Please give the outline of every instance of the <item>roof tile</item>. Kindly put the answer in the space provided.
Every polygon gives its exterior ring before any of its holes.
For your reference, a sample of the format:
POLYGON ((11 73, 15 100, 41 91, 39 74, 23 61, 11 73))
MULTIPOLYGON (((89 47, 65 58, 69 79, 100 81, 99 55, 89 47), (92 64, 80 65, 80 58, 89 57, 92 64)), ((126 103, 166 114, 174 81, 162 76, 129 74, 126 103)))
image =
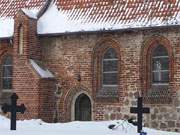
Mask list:
MULTIPOLYGON (((77 20, 81 19, 85 22, 93 22, 91 23, 100 22, 127 23, 128 23, 135 20, 138 21, 146 21, 155 19, 160 20, 166 20, 170 18, 176 18, 178 14, 180 11, 180 0, 55 0, 56 4, 61 11, 68 13, 69 20, 77 20)), ((30 9, 35 8, 41 8, 44 4, 46 0, 0 0, 0 17, 5 16, 14 16, 17 11, 22 8, 26 8, 30 9)))

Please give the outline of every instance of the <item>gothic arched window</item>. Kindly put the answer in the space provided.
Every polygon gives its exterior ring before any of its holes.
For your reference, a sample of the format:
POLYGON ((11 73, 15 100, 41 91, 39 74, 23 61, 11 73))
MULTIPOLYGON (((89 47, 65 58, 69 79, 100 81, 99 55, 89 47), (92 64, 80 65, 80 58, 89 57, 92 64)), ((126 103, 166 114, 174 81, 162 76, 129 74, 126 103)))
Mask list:
POLYGON ((2 89, 12 89, 12 57, 10 56, 6 56, 3 61, 2 66, 2 89))
POLYGON ((154 50, 153 48, 152 57, 152 84, 156 85, 157 84, 168 84, 169 82, 169 58, 168 53, 166 49, 163 45, 158 45, 154 50))
POLYGON ((110 48, 104 53, 104 55, 102 61, 102 85, 103 87, 110 86, 117 86, 118 84, 118 59, 117 54, 115 50, 116 49, 110 48))
POLYGON ((101 101, 105 101, 106 102, 107 100, 103 100, 106 99, 107 99, 112 102, 116 102, 120 99, 118 97, 123 95, 119 95, 122 93, 121 90, 121 78, 120 69, 121 65, 120 60, 121 62, 120 46, 118 43, 111 39, 108 39, 107 37, 107 39, 100 44, 99 44, 94 48, 93 63, 93 90, 95 95, 96 93, 96 98, 101 101))

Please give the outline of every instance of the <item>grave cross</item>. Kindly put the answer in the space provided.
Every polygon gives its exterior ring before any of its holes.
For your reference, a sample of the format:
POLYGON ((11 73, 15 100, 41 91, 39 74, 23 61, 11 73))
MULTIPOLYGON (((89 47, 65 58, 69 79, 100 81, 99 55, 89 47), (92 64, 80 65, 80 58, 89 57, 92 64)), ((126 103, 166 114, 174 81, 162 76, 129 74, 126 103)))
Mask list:
POLYGON ((23 105, 25 104, 21 104, 20 106, 17 106, 17 101, 18 97, 16 93, 13 93, 11 97, 11 105, 9 105, 5 103, 2 107, 2 111, 5 113, 10 112, 11 114, 11 125, 10 129, 12 130, 16 130, 16 113, 19 112, 24 113, 26 109, 27 108, 23 105))
POLYGON ((139 97, 138 99, 138 103, 137 107, 131 107, 130 109, 130 113, 136 113, 137 115, 137 120, 136 124, 138 127, 138 132, 139 134, 142 130, 142 125, 143 113, 150 113, 150 109, 148 108, 143 107, 143 102, 142 97, 139 97))

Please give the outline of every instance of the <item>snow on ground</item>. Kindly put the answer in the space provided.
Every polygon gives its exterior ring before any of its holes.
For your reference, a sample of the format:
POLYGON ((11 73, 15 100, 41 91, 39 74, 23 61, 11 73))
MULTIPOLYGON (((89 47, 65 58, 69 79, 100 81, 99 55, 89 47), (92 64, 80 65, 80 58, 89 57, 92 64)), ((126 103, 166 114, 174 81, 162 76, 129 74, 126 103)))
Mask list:
MULTIPOLYGON (((136 127, 131 125, 131 124, 124 122, 125 123, 123 125, 123 121, 117 120, 119 121, 113 121, 95 122, 78 122, 78 121, 66 123, 58 123, 52 124, 46 123, 40 120, 32 120, 18 121, 17 124, 17 130, 15 131, 10 131, 9 129, 10 123, 9 119, 6 118, 2 116, 0 116, 0 134, 3 135, 139 135, 135 132, 137 131, 136 127), (112 130, 107 127, 111 124, 117 124, 117 122, 118 122, 122 125, 116 129, 112 130)), ((146 128, 143 129, 149 134, 146 135, 180 135, 180 133, 166 132, 146 128)))

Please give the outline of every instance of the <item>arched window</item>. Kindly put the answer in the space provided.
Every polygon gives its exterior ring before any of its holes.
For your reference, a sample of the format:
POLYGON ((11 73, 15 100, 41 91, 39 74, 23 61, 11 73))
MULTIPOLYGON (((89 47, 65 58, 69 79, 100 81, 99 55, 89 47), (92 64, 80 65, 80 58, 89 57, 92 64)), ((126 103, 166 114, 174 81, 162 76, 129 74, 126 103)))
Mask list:
POLYGON ((116 49, 110 48, 104 53, 104 55, 102 61, 102 85, 103 87, 110 86, 117 86, 118 84, 118 59, 117 54, 115 50, 116 49))
POLYGON ((174 63, 173 48, 169 40, 162 36, 160 36, 156 35, 151 38, 145 42, 144 46, 142 46, 143 48, 141 58, 142 56, 142 65, 141 63, 142 69, 141 73, 142 91, 142 96, 143 96, 145 100, 143 101, 154 104, 158 103, 159 104, 164 103, 168 103, 172 102, 173 87, 174 77, 174 63))
POLYGON ((3 61, 2 66, 2 89, 8 90, 6 89, 12 89, 12 57, 10 56, 6 56, 3 61))
POLYGON ((169 58, 168 53, 166 49, 163 45, 158 45, 157 47, 152 50, 153 51, 152 54, 152 66, 151 64, 152 68, 152 85, 159 85, 163 84, 161 85, 168 84, 169 82, 169 58))
POLYGON ((18 52, 21 56, 23 53, 23 43, 24 45, 23 41, 24 43, 23 37, 24 33, 23 32, 23 28, 22 24, 19 28, 19 41, 18 52))
POLYGON ((108 101, 114 102, 116 102, 120 99, 118 97, 123 95, 119 95, 122 93, 121 90, 121 82, 120 84, 121 78, 120 69, 121 65, 120 60, 121 59, 120 55, 120 45, 116 42, 110 38, 111 39, 107 38, 106 40, 96 46, 95 46, 94 50, 93 61, 93 92, 96 96, 97 100, 104 101, 106 102, 107 100, 103 100, 106 99, 108 99, 108 101))

